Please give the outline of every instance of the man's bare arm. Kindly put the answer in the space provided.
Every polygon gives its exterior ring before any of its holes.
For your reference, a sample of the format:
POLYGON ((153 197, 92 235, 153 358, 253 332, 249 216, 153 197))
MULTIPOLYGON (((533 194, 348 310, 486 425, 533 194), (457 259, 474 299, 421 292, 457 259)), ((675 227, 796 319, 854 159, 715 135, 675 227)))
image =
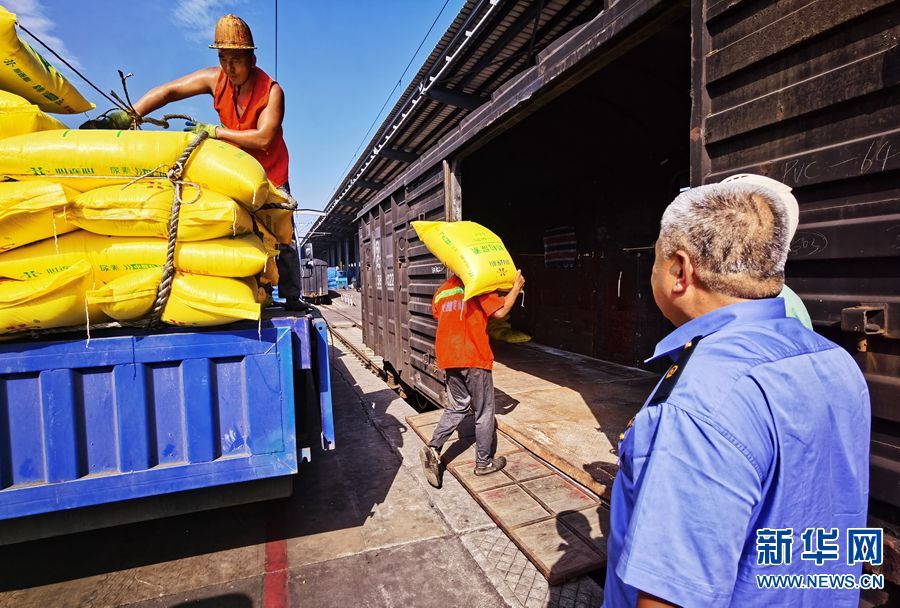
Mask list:
POLYGON ((172 102, 202 94, 213 94, 220 70, 217 66, 202 69, 167 83, 158 86, 150 90, 134 104, 134 108, 142 117, 159 109, 172 102))
POLYGON ((516 275, 514 278, 514 284, 512 289, 504 298, 504 305, 498 310, 491 315, 495 319, 501 319, 508 315, 514 306, 516 299, 521 290, 524 285, 525 280, 520 270, 518 270, 516 275))

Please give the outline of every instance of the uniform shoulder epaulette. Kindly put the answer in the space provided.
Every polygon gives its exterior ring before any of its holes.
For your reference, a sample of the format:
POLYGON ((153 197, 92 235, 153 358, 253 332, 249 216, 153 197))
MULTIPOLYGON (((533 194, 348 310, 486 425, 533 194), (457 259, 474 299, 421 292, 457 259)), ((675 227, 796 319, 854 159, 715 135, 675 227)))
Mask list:
POLYGON ((702 336, 697 336, 685 344, 674 364, 668 369, 662 381, 653 395, 649 402, 650 405, 658 404, 666 400, 670 395, 681 375, 702 336))

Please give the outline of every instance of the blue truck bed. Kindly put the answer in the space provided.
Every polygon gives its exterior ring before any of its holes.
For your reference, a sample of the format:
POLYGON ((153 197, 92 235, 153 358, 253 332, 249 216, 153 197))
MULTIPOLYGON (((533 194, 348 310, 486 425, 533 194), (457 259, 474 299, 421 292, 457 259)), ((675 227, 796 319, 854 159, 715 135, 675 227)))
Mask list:
POLYGON ((320 319, 284 317, 267 320, 260 329, 246 324, 207 331, 176 330, 160 334, 107 335, 89 340, 42 341, 0 345, 0 520, 293 474, 298 471, 297 420, 305 419, 296 415, 305 393, 315 395, 321 424, 321 439, 326 450, 334 446, 326 326, 320 319), (316 391, 300 391, 296 385, 303 372, 316 379, 316 391))

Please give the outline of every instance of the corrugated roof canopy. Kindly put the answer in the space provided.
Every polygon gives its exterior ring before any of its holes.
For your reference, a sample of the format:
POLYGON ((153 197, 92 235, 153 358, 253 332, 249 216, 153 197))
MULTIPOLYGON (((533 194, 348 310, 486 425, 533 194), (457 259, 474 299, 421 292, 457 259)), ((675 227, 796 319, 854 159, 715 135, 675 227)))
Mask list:
POLYGON ((517 74, 533 65, 536 55, 564 33, 595 17, 605 6, 603 0, 468 0, 377 131, 362 155, 342 181, 325 208, 327 215, 316 222, 304 240, 323 241, 351 234, 354 230, 354 218, 363 207, 377 196, 380 189, 394 180, 413 162, 435 145, 473 110, 489 100, 493 92, 517 74))

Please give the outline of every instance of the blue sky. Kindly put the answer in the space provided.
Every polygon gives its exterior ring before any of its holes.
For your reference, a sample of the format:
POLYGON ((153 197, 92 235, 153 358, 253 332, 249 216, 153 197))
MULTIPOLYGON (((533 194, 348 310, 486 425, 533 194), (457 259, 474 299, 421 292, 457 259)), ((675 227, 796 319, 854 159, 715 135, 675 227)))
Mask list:
MULTIPOLYGON (((345 172, 361 140, 443 4, 445 0, 278 0, 278 79, 286 94, 285 138, 291 155, 291 188, 303 207, 322 208, 345 172)), ((104 92, 114 89, 121 94, 117 69, 133 73, 128 86, 133 100, 157 84, 216 63, 215 51, 209 49, 216 19, 231 11, 246 20, 254 33, 259 67, 275 77, 275 0, 166 0, 150 1, 0 0, 0 4, 18 15, 20 22, 82 71, 104 92)), ((434 28, 383 112, 388 112, 463 5, 465 0, 450 0, 434 28)), ((162 113, 187 113, 204 122, 218 122, 209 95, 168 105, 162 113)), ((111 104, 82 80, 72 75, 73 84, 98 107, 93 116, 109 108, 111 104)), ((83 115, 56 116, 73 128, 87 118, 83 115)), ((37 44, 33 45, 55 65, 59 63, 37 44)))

